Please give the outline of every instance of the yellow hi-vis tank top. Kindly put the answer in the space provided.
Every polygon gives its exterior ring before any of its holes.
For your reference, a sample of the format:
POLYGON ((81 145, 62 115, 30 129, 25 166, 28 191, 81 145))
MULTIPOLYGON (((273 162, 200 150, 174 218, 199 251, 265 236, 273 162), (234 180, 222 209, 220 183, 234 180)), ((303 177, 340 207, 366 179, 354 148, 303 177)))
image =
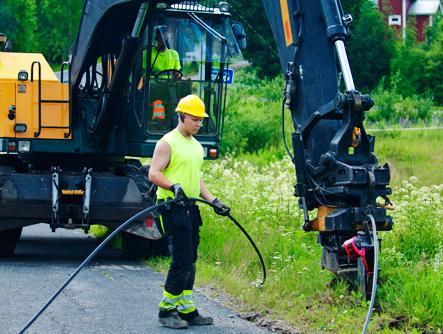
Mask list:
MULTIPOLYGON (((161 140, 169 144, 171 152, 171 155, 169 164, 163 171, 164 176, 173 184, 180 183, 185 193, 189 197, 200 197, 200 184, 204 153, 202 145, 193 137, 189 138, 184 137, 176 128, 163 136, 160 140, 161 140)), ((169 190, 159 187, 157 190, 157 198, 162 199, 173 198, 174 194, 169 190)))

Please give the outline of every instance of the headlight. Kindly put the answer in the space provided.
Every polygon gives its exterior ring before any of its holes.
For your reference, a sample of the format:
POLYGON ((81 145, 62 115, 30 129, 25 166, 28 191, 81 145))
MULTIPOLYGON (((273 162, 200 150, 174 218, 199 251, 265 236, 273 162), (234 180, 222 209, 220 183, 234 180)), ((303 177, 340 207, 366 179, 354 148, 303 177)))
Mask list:
POLYGON ((24 70, 20 70, 22 71, 19 71, 18 76, 18 80, 21 81, 27 81, 28 79, 28 72, 24 70))
POLYGON ((20 152, 30 152, 30 141, 19 141, 18 150, 20 152))
POLYGON ((157 3, 156 8, 159 9, 166 9, 168 6, 168 4, 166 3, 157 3))
POLYGON ((220 12, 229 12, 230 6, 227 2, 222 1, 222 2, 219 3, 219 8, 220 12))

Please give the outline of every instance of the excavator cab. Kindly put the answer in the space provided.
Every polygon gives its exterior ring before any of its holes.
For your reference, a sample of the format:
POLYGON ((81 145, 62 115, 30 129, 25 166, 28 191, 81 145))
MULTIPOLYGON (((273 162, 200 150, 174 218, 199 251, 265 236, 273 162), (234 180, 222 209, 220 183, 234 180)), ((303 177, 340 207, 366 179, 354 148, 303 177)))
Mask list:
POLYGON ((156 142, 162 135, 176 127, 178 119, 175 110, 180 99, 190 94, 198 95, 204 102, 209 116, 204 122, 202 127, 196 137, 202 142, 206 152, 206 158, 216 158, 222 129, 227 86, 233 82, 234 71, 229 66, 242 60, 240 45, 246 36, 234 35, 233 23, 228 12, 222 12, 218 3, 216 7, 199 4, 172 4, 146 27, 131 80, 131 86, 134 92, 134 114, 138 123, 145 121, 145 133, 147 142, 156 142))

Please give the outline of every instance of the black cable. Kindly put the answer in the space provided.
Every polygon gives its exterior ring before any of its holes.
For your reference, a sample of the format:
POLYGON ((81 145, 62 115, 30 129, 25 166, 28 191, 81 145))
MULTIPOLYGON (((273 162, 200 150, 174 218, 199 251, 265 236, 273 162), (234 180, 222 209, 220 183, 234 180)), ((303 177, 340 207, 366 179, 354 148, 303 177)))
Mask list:
MULTIPOLYGON (((297 39, 295 44, 294 55, 294 59, 293 63, 288 63, 288 70, 286 73, 286 84, 284 90, 284 95, 282 100, 281 119, 281 126, 282 136, 285 148, 287 153, 291 159, 292 163, 295 165, 294 155, 291 153, 286 140, 285 131, 284 117, 285 113, 285 105, 287 101, 289 92, 288 91, 289 82, 292 81, 294 86, 296 80, 294 70, 297 66, 299 64, 300 50, 303 40, 303 18, 301 5, 300 1, 297 1, 295 15, 298 20, 297 39)), ((296 124, 298 128, 297 121, 293 120, 296 124)), ((289 96, 290 100, 293 97, 289 96)), ((292 101, 289 103, 292 104, 292 101)))
POLYGON ((39 317, 46 309, 58 296, 76 276, 91 260, 111 239, 118 233, 126 227, 135 220, 140 217, 161 207, 169 204, 174 201, 172 200, 155 205, 151 206, 141 211, 127 220, 115 230, 104 240, 98 245, 95 249, 83 262, 70 276, 66 281, 47 302, 34 316, 17 334, 23 334, 39 317))
MULTIPOLYGON (((92 259, 113 237, 125 228, 136 219, 161 207, 168 205, 176 201, 174 200, 169 200, 149 207, 141 211, 127 220, 115 230, 97 246, 94 250, 68 278, 48 301, 18 333, 19 334, 23 334, 40 316, 78 274, 92 259)), ((263 269, 263 278, 260 287, 264 285, 266 278, 266 268, 261 254, 257 247, 250 236, 232 215, 228 214, 226 216, 237 225, 237 226, 248 239, 258 255, 263 269)), ((214 208, 218 208, 215 205, 208 201, 196 198, 189 198, 188 200, 192 202, 200 202, 208 205, 214 208)))
MULTIPOLYGON (((232 215, 228 213, 226 216, 227 217, 239 228, 249 241, 256 252, 260 260, 262 266, 263 274, 263 278, 261 284, 260 282, 260 286, 261 288, 264 284, 266 280, 266 269, 264 261, 262 256, 259 250, 252 239, 246 231, 241 225, 232 215)), ((214 208, 214 209, 218 209, 219 208, 212 203, 208 201, 201 199, 194 198, 190 198, 189 200, 203 203, 208 205, 214 208)))

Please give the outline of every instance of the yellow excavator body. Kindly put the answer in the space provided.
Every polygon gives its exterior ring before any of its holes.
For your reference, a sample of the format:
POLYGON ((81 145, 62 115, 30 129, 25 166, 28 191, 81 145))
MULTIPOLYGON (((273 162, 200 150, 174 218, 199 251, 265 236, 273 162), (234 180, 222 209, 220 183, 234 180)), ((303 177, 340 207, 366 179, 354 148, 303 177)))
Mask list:
POLYGON ((69 84, 60 82, 42 54, 24 53, 0 52, 0 137, 9 138, 52 139, 71 139, 70 131, 69 106, 69 84), (18 77, 20 72, 27 73, 26 79, 18 77))

